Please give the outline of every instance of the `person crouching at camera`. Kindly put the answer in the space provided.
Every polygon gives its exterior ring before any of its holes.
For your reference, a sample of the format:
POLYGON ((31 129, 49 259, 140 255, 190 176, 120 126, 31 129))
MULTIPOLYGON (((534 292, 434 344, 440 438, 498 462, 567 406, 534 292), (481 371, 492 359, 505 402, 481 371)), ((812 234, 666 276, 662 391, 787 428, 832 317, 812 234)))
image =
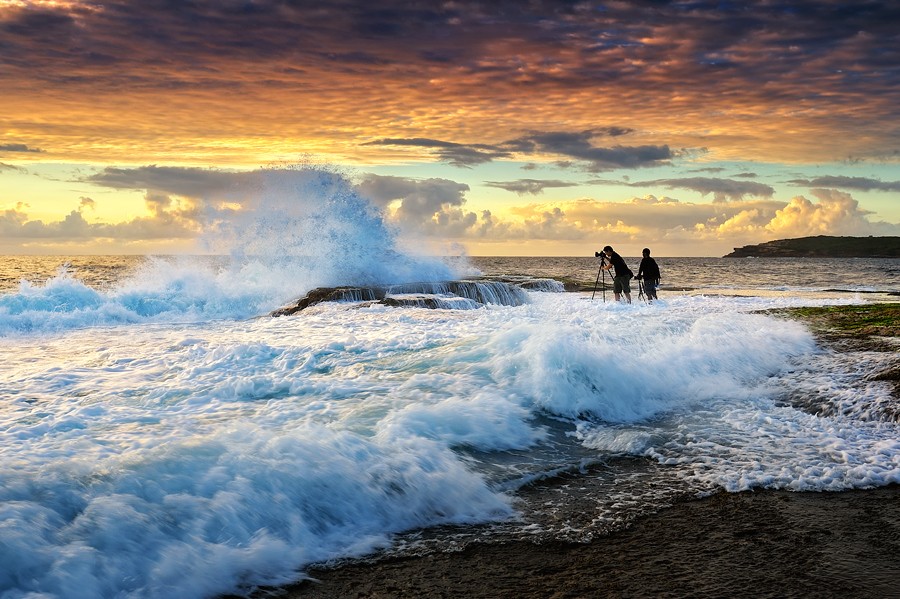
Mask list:
POLYGON ((609 261, 603 268, 608 271, 612 268, 615 268, 615 274, 613 278, 613 289, 616 302, 619 301, 623 294, 628 304, 632 303, 630 288, 630 280, 634 274, 628 267, 624 260, 619 254, 615 252, 611 246, 608 245, 603 248, 603 252, 609 261))

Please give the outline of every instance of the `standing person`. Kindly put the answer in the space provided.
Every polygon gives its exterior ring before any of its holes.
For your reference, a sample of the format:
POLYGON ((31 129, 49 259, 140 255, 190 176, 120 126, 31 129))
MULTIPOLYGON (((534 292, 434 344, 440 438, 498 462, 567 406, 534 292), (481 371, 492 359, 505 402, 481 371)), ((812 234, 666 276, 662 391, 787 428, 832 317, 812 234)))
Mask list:
POLYGON ((632 303, 630 291, 630 280, 633 274, 621 256, 614 251, 612 247, 607 245, 603 248, 603 252, 608 259, 607 265, 601 267, 608 271, 614 267, 615 269, 615 275, 613 278, 613 289, 616 301, 620 301, 620 298, 623 293, 628 304, 632 303))
POLYGON ((643 288, 647 296, 649 302, 657 298, 657 290, 661 277, 658 265, 654 259, 650 257, 650 249, 645 247, 642 251, 642 258, 636 278, 639 280, 643 279, 643 288))

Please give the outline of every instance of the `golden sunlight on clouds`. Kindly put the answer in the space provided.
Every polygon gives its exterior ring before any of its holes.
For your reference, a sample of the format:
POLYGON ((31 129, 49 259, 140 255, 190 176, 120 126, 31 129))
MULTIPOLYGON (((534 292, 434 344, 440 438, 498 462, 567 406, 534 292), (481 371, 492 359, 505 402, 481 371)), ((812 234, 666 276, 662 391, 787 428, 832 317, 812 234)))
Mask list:
POLYGON ((749 9, 739 3, 526 2, 511 10, 504 3, 386 1, 224 3, 207 1, 167 4, 114 1, 71 2, 0 0, 0 202, 9 207, 0 219, 0 233, 11 239, 121 240, 130 244, 168 239, 176 245, 204 230, 203 209, 240 211, 243 200, 222 196, 235 185, 247 185, 261 167, 319 163, 359 171, 360 186, 397 226, 420 235, 486 247, 534 245, 558 255, 598 238, 636 248, 651 238, 680 253, 706 254, 775 236, 827 233, 891 233, 898 228, 896 161, 900 118, 897 11, 884 3, 760 3, 749 9))
POLYGON ((4 9, 44 8, 57 9, 69 9, 76 6, 83 7, 88 9, 92 8, 91 4, 77 1, 45 0, 0 0, 0 12, 4 9))
MULTIPOLYGON (((880 131, 877 114, 886 110, 870 99, 862 116, 854 103, 834 102, 827 111, 803 104, 804 93, 791 80, 769 81, 759 87, 725 77, 697 83, 679 55, 669 61, 624 60, 633 76, 582 80, 572 76, 585 60, 602 69, 604 64, 561 44, 545 57, 546 48, 517 39, 485 42, 482 56, 469 65, 419 62, 410 66, 372 60, 351 68, 336 68, 334 63, 305 59, 297 70, 292 54, 262 61, 235 55, 209 55, 193 67, 180 46, 148 48, 98 61, 61 60, 65 73, 33 80, 27 68, 3 81, 8 92, 0 102, 10 135, 46 149, 54 159, 137 163, 175 160, 197 163, 257 164, 307 152, 359 163, 407 161, 411 152, 362 145, 373 138, 429 137, 462 143, 498 143, 532 130, 584 130, 606 122, 639 130, 645 143, 709 149, 712 158, 806 163, 890 150, 880 131), (843 141, 836 157, 835 147, 818 140, 839 134, 843 141)), ((641 41, 650 46, 665 45, 665 36, 641 41)), ((85 7, 77 3, 46 3, 48 7, 85 7)), ((617 48, 604 53, 622 54, 617 48)))
POLYGON ((832 190, 817 190, 813 192, 819 200, 817 204, 801 196, 792 198, 787 206, 777 211, 774 218, 765 226, 775 235, 785 237, 794 237, 827 234, 838 224, 849 234, 865 235, 869 230, 869 223, 864 219, 865 211, 860 211, 858 201, 848 194, 832 190))

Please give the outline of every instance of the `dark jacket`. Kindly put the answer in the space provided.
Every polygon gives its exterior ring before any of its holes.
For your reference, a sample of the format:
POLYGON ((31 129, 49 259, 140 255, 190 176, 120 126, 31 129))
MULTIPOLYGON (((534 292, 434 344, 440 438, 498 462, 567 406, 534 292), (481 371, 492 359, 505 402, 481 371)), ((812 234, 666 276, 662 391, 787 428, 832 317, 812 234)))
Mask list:
POLYGON ((609 257, 609 261, 615 269, 615 276, 618 277, 622 276, 630 278, 634 275, 623 259, 619 254, 613 251, 611 256, 609 257))
POLYGON ((661 277, 658 265, 652 257, 647 256, 647 257, 642 258, 637 275, 639 279, 643 276, 644 280, 655 281, 659 281, 661 277))

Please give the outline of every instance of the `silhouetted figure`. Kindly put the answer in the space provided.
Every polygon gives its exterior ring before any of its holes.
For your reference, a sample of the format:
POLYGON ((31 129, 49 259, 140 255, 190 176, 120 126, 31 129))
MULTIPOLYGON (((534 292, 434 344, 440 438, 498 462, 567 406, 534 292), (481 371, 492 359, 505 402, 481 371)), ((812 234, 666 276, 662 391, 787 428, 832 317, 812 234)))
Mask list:
POLYGON ((661 277, 659 268, 655 260, 650 257, 650 249, 645 247, 642 251, 642 258, 636 278, 640 281, 643 280, 643 289, 649 301, 657 299, 657 291, 661 277))
POLYGON ((619 254, 615 252, 611 246, 604 246, 603 252, 609 260, 604 268, 607 271, 614 267, 615 269, 615 274, 613 278, 613 289, 616 301, 620 301, 620 296, 623 294, 629 304, 632 303, 630 289, 630 280, 634 275, 623 259, 619 254))

